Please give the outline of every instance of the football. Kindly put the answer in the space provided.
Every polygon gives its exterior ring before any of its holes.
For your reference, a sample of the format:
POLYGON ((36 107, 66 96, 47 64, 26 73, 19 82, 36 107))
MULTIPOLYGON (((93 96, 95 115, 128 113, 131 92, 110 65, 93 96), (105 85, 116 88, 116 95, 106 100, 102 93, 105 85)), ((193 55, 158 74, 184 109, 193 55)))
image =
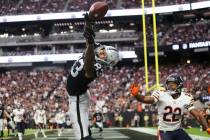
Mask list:
POLYGON ((96 2, 92 4, 89 10, 89 15, 90 19, 94 20, 98 20, 104 17, 106 14, 108 10, 108 4, 105 2, 96 2))

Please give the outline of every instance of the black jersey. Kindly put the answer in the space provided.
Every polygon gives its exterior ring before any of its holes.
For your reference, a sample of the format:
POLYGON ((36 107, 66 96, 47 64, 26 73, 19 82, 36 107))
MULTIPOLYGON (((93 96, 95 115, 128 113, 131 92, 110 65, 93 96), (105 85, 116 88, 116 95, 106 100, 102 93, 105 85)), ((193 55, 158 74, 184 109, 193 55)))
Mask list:
POLYGON ((1 106, 0 109, 0 119, 3 119, 4 115, 4 106, 1 106))
POLYGON ((75 62, 71 68, 69 74, 67 81, 67 87, 66 87, 69 94, 69 95, 73 96, 80 95, 86 92, 87 89, 89 88, 88 85, 91 82, 103 71, 103 68, 101 64, 96 62, 94 65, 94 77, 90 78, 88 78, 85 76, 84 65, 84 57, 81 57, 79 60, 75 61, 75 62))
POLYGON ((102 122, 103 121, 103 117, 102 113, 98 112, 100 113, 95 113, 93 117, 96 119, 96 122, 102 122))

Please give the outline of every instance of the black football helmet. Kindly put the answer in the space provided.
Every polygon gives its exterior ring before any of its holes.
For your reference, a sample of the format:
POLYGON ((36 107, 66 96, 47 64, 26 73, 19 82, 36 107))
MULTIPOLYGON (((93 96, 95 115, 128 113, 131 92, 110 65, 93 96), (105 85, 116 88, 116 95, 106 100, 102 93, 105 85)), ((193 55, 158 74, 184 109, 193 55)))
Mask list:
POLYGON ((168 90, 171 95, 177 93, 181 93, 183 86, 184 81, 183 81, 182 77, 178 74, 176 73, 174 73, 170 75, 166 78, 166 90, 168 90), (168 84, 171 82, 173 82, 177 84, 177 88, 174 90, 169 89, 168 84))

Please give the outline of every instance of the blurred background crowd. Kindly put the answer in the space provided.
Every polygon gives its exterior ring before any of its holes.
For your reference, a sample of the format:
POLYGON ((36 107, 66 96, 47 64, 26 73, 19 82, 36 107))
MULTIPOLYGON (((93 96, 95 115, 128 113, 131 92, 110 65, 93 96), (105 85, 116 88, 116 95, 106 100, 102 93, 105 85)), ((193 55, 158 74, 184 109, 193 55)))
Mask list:
MULTIPOLYGON (((88 0, 90 1, 84 0, 2 0, 0 3, 1 7, 0 11, 0 15, 13 15, 30 14, 51 13, 79 11, 84 10, 88 10, 91 4, 97 1, 104 1, 102 0, 88 0)), ((131 1, 123 0, 107 0, 110 9, 126 9, 137 8, 141 5, 141 1, 137 0, 129 0, 131 1)), ((169 5, 182 4, 193 2, 206 1, 204 0, 176 0, 172 1, 168 0, 156 0, 156 5, 159 6, 169 5)), ((152 5, 152 1, 150 0, 146 0, 145 2, 145 6, 150 6, 152 5)))
MULTIPOLYGON (((42 104, 47 112, 48 127, 53 127, 55 123, 54 118, 59 109, 66 112, 68 121, 68 111, 72 108, 68 108, 68 94, 66 90, 66 82, 68 74, 68 68, 51 66, 49 67, 39 64, 40 67, 22 68, 11 68, 0 73, 0 99, 4 104, 7 111, 10 112, 14 109, 17 103, 21 103, 22 107, 26 110, 26 121, 27 127, 34 128, 33 116, 39 104, 42 104)), ((129 87, 131 83, 140 83, 142 87, 142 94, 145 94, 145 82, 144 69, 143 65, 135 64, 132 66, 124 64, 108 70, 98 78, 90 84, 91 104, 90 111, 92 116, 98 109, 104 114, 104 126, 108 127, 153 126, 157 126, 157 106, 142 104, 129 95, 129 87)), ((34 23, 17 23, 5 25, 0 28, 0 56, 13 56, 59 54, 82 53, 84 49, 84 44, 83 29, 84 23, 82 20, 61 21, 34 23), (59 42, 60 41, 67 41, 67 43, 59 42)), ((210 23, 208 9, 206 11, 192 11, 162 14, 157 14, 157 37, 159 46, 163 46, 186 43, 197 41, 205 41, 210 39, 210 23)), ((181 62, 177 63, 169 60, 170 63, 160 65, 160 83, 164 86, 165 80, 168 75, 175 72, 183 76, 185 82, 183 86, 192 94, 195 99, 195 104, 206 116, 210 116, 210 103, 206 101, 205 97, 210 97, 210 69, 209 60, 192 63, 181 62)), ((121 51, 134 51, 134 48, 143 48, 143 37, 142 24, 139 16, 121 18, 105 19, 95 22, 94 30, 96 33, 96 40, 106 40, 103 43, 117 47, 121 51)), ((22 15, 48 13, 55 13, 81 11, 87 11, 92 3, 97 0, 0 0, 0 16, 15 15, 22 15)), ((140 8, 141 4, 141 0, 107 0, 110 9, 125 9, 140 8)), ((161 6, 206 1, 204 0, 156 0, 156 5, 161 6)), ((152 16, 148 15, 146 19, 148 47, 153 47, 153 29, 152 16)), ((155 85, 155 66, 149 65, 149 86, 155 85)), ((185 127, 198 126, 190 116, 183 119, 183 123, 185 127)), ((145 7, 151 7, 151 0, 145 0, 145 7)), ((69 120, 66 124, 70 126, 69 120)))
MULTIPOLYGON (((137 102, 129 93, 129 88, 131 83, 140 83, 142 86, 142 94, 145 94, 144 71, 144 67, 134 67, 125 66, 121 67, 116 67, 108 70, 93 82, 90 84, 91 104, 90 110, 91 114, 99 110, 104 113, 104 120, 105 126, 153 126, 157 124, 157 109, 155 105, 148 105, 137 102)), ((8 111, 15 108, 16 103, 21 103, 22 107, 26 110, 27 117, 26 119, 30 127, 33 127, 33 115, 38 104, 42 104, 47 112, 48 123, 52 123, 56 113, 60 109, 64 110, 68 115, 68 94, 65 88, 68 73, 66 69, 60 68, 55 69, 45 69, 23 70, 16 70, 8 71, 0 75, 0 98, 4 103, 5 106, 8 111)), ((160 73, 161 81, 160 83, 164 85, 166 77, 173 72, 181 74, 183 76, 185 83, 185 88, 193 95, 196 100, 196 106, 199 108, 203 108, 201 101, 203 103, 202 97, 210 95, 210 64, 172 64, 166 66, 164 65, 160 66, 160 73)), ((155 74, 154 67, 150 66, 149 69, 149 77, 150 85, 155 85, 155 74)), ((205 109, 208 109, 208 104, 206 104, 205 109)), ((192 126, 197 124, 191 123, 192 126)))

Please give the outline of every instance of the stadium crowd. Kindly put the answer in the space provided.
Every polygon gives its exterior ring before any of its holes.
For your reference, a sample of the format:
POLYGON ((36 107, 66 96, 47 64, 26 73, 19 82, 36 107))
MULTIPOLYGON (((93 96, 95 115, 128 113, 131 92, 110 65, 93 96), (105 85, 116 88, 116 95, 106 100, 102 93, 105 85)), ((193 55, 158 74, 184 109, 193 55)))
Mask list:
MULTIPOLYGON (((159 46, 165 45, 169 45, 177 43, 179 44, 200 41, 206 41, 210 39, 210 21, 206 19, 201 19, 193 22, 189 22, 181 24, 177 24, 170 26, 170 23, 166 24, 159 24, 157 28, 158 42, 159 46)), ((71 48, 67 43, 67 45, 60 46, 62 45, 40 46, 33 46, 33 44, 30 48, 26 47, 2 47, 0 50, 0 55, 5 56, 29 55, 48 54, 56 54, 77 53, 81 53, 83 50, 83 44, 76 45, 72 45, 71 48), (47 49, 43 49, 41 48, 46 48, 47 46, 47 49), (35 51, 36 49, 37 47, 37 51, 35 51)), ((116 38, 114 39, 124 38, 126 39, 130 37, 131 38, 135 40, 129 42, 129 43, 124 41, 123 43, 117 42, 108 45, 112 45, 116 47, 121 51, 133 51, 135 47, 143 47, 143 39, 142 35, 143 35, 141 31, 140 31, 136 33, 128 33, 118 32, 114 33, 111 35, 109 34, 101 36, 98 33, 98 38, 102 39, 111 39, 116 38)), ((41 37, 40 36, 38 41, 35 36, 33 39, 33 36, 27 37, 19 37, 19 39, 17 35, 16 39, 16 42, 26 43, 32 41, 32 42, 36 42, 36 41, 40 42, 42 41, 41 37), (26 41, 29 39, 30 41, 26 41)), ((147 29, 147 41, 148 39, 147 45, 149 46, 153 46, 153 30, 152 26, 148 26, 147 29)), ((68 38, 60 38, 63 36, 58 36, 57 39, 54 35, 54 37, 50 37, 50 41, 55 40, 71 40, 68 38)), ((11 38, 0 38, 2 40, 8 40, 8 42, 12 41, 12 38, 14 42, 14 37, 9 37, 11 38)), ((83 38, 83 35, 81 35, 77 38, 78 39, 79 43, 83 38)), ((75 41, 75 38, 70 38, 75 41)), ((80 34, 82 34, 82 31, 81 32, 80 34)), ((43 40, 46 41, 44 38, 43 40)), ((68 35, 71 36, 73 35, 68 35)))
POLYGON ((176 25, 170 30, 169 31, 162 39, 160 44, 165 45, 169 45, 175 43, 187 43, 197 41, 205 41, 209 39, 210 39, 209 33, 210 35, 210 28, 209 30, 210 24, 208 20, 201 20, 194 23, 185 24, 177 26, 176 25))
MULTIPOLYGON (((179 43, 177 44, 186 43, 200 41, 206 41, 210 39, 210 21, 207 19, 198 19, 194 21, 187 20, 180 23, 170 23, 176 20, 170 21, 166 19, 160 17, 159 21, 161 20, 157 26, 157 34, 158 42, 159 46, 172 45, 170 44, 179 43), (165 20, 167 24, 163 24, 165 20)), ((71 48, 68 44, 63 46, 57 45, 52 45, 51 48, 47 46, 34 46, 33 45, 29 48, 19 47, 2 47, 0 50, 0 55, 6 56, 25 55, 45 54, 74 53, 78 53, 82 52, 83 48, 83 44, 75 45, 71 48), (36 47, 37 47, 38 51, 34 51, 36 47), (44 48, 48 47, 48 49, 41 49, 44 48)), ((143 34, 141 29, 136 32, 132 30, 128 32, 127 30, 122 31, 118 31, 113 33, 97 33, 97 38, 98 40, 102 39, 106 39, 112 42, 113 38, 119 41, 108 45, 116 46, 119 50, 132 50, 136 47, 143 47, 143 34), (120 39, 124 39, 127 40, 120 44, 120 39), (132 39, 128 45, 128 38, 132 39)), ((58 34, 57 36, 53 35, 50 35, 49 38, 43 38, 40 36, 24 36, 26 37, 18 36, 10 36, 6 38, 0 37, 0 42, 7 43, 7 42, 28 43, 35 44, 35 42, 58 41, 73 41, 77 40, 79 42, 85 38, 82 35, 83 28, 81 28, 80 32, 65 34, 67 35, 58 34)), ((147 46, 153 46, 153 29, 152 24, 147 24, 147 46)), ((151 23, 151 17, 147 17, 147 23, 151 23)), ((137 28, 141 25, 136 25, 132 28, 137 28)), ((121 25, 116 29, 125 27, 121 25)))
MULTIPOLYGON (((138 125, 147 126, 155 126, 157 123, 157 108, 153 105, 147 105, 139 103, 132 97, 129 94, 129 87, 131 83, 136 82, 141 83, 144 92, 144 67, 126 67, 109 69, 92 83, 90 85, 90 91, 92 103, 90 108, 91 114, 98 110, 102 111, 104 115, 104 122, 105 126, 140 126, 138 125)), ((8 71, 0 75, 1 79, 0 84, 0 97, 8 111, 15 107, 18 102, 26 109, 26 122, 29 127, 34 127, 33 117, 34 111, 37 107, 37 104, 42 104, 45 108, 47 112, 48 126, 52 128, 55 115, 59 108, 63 109, 68 115, 68 96, 65 87, 66 87, 67 71, 62 68, 55 68, 57 69, 31 70, 16 70, 8 71)), ((173 72, 180 73, 183 77, 185 81, 185 86, 193 95, 197 100, 202 96, 210 94, 210 66, 203 64, 184 64, 182 65, 178 65, 160 66, 160 71, 161 83, 163 83, 168 74, 173 72)), ((150 85, 155 84, 155 76, 154 69, 151 65, 149 68, 149 77, 150 85)))
MULTIPOLYGON (((90 1, 84 0, 1 0, 0 3, 1 6, 0 13, 1 16, 6 15, 11 15, 30 14, 51 13, 63 12, 67 12, 87 10, 93 2, 96 2, 96 0, 91 0, 90 1)), ((137 8, 141 7, 141 1, 137 0, 133 0, 129 1, 125 0, 106 0, 109 5, 110 9, 122 9, 137 8)), ((170 5, 188 3, 192 2, 205 1, 203 0, 178 0, 174 1, 166 0, 157 0, 155 5, 170 5)), ((145 6, 151 6, 151 0, 146 0, 145 2, 145 6)), ((98 1, 105 1, 103 0, 97 0, 98 1)))
POLYGON ((59 104, 55 102, 55 98, 56 90, 63 79, 62 80, 64 73, 66 72, 62 69, 58 70, 46 70, 24 71, 9 71, 4 74, 1 74, 0 91, 0 96, 1 100, 5 106, 6 110, 10 112, 15 108, 17 103, 20 103, 22 106, 26 111, 26 122, 27 122, 31 125, 34 113, 37 108, 38 104, 42 104, 42 105, 47 107, 48 115, 49 119, 58 109, 59 108, 63 108, 64 111, 66 103, 62 105, 64 105, 63 107, 59 106, 59 104))

